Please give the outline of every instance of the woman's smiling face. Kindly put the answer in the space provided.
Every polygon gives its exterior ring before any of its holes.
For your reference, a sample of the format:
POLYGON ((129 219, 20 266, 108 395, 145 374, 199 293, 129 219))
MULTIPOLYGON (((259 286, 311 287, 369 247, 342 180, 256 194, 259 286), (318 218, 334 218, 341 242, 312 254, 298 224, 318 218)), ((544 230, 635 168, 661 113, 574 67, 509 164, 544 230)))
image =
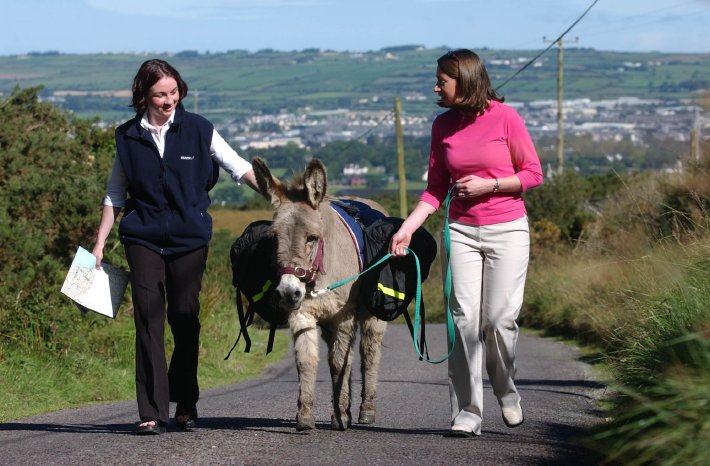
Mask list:
POLYGON ((155 126, 162 126, 171 116, 180 100, 180 95, 177 83, 175 79, 171 77, 163 77, 158 81, 149 89, 147 103, 148 121, 155 126))

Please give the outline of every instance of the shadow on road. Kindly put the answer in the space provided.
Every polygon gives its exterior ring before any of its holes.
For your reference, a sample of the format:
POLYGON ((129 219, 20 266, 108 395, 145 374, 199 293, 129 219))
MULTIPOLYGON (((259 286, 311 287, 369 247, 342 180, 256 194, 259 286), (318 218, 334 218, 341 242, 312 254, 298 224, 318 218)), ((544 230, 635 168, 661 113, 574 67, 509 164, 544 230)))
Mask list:
MULTIPOLYGON (((292 435, 304 435, 309 432, 296 432, 296 420, 286 419, 275 419, 251 417, 200 417, 198 426, 200 430, 245 430, 292 435)), ((136 427, 136 423, 92 424, 24 423, 13 422, 0 424, 0 431, 21 431, 43 433, 126 434, 134 435, 136 427)), ((447 430, 437 429, 387 428, 368 425, 360 425, 354 424, 350 429, 354 431, 364 431, 411 435, 447 435, 447 430)), ((316 430, 332 430, 329 422, 316 422, 316 430)), ((175 430, 174 425, 170 424, 169 429, 175 430)))
POLYGON ((136 424, 132 423, 102 424, 65 424, 43 423, 28 423, 8 422, 0 424, 0 431, 22 431, 33 432, 56 433, 102 433, 125 434, 133 434, 136 429, 136 424))

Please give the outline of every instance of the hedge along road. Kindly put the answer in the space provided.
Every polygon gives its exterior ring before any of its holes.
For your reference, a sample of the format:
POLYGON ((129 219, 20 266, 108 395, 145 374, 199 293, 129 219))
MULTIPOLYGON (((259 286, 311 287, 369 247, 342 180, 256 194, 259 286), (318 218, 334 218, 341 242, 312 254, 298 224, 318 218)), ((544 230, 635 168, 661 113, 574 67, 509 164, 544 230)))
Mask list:
MULTIPOLYGON (((136 436, 137 409, 134 401, 130 401, 65 410, 0 424, 0 464, 156 464, 177 465, 210 464, 448 464, 597 464, 591 453, 582 447, 577 439, 585 429, 597 423, 595 396, 603 386, 592 380, 588 366, 579 361, 574 349, 552 340, 524 334, 519 338, 517 384, 523 398, 526 423, 515 429, 506 428, 488 380, 484 385, 484 419, 482 436, 472 439, 448 438, 450 412, 446 363, 434 365, 418 360, 406 326, 390 324, 385 338, 377 400, 377 419, 373 425, 355 425, 346 432, 330 431, 330 383, 323 341, 317 383, 316 430, 304 433, 295 431, 297 375, 292 354, 271 368, 260 378, 203 392, 198 407, 200 417, 198 427, 190 432, 178 432, 171 422, 166 434, 158 436, 136 436)), ((427 325, 427 337, 431 358, 436 359, 445 353, 445 326, 427 325)), ((353 416, 357 419, 360 388, 359 358, 355 350, 353 381, 353 416)), ((240 356, 236 349, 231 358, 240 356)))

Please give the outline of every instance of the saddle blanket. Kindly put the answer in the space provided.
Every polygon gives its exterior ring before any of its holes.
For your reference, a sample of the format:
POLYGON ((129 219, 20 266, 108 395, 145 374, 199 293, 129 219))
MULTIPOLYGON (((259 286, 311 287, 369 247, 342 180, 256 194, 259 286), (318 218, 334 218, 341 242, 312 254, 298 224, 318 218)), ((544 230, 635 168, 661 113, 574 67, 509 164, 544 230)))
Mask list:
POLYGON ((362 271, 365 261, 365 241, 363 229, 378 220, 386 216, 363 202, 347 199, 337 199, 331 201, 330 205, 339 216, 341 220, 348 230, 358 253, 359 271, 362 271))

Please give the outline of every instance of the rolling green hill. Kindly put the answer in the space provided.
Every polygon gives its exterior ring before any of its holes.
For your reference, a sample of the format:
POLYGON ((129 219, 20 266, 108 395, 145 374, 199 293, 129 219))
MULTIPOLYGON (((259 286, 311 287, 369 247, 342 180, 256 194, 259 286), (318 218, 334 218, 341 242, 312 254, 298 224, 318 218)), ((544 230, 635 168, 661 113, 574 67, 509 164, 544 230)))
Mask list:
MULTIPOLYGON (((43 85, 42 96, 83 117, 99 116, 102 120, 119 120, 130 116, 128 93, 133 75, 144 60, 155 57, 166 59, 179 69, 190 86, 191 96, 185 101, 188 106, 198 105, 200 112, 214 120, 239 118, 257 113, 276 113, 283 110, 350 108, 356 110, 372 110, 389 109, 395 96, 406 99, 406 111, 415 114, 430 114, 432 110, 435 61, 446 49, 427 49, 416 46, 401 46, 366 52, 337 52, 312 49, 297 51, 264 50, 254 53, 236 50, 223 53, 205 54, 189 51, 172 54, 106 54, 72 55, 50 53, 0 57, 0 93, 7 94, 16 86, 24 87, 43 85)), ((710 54, 620 53, 571 48, 565 50, 565 98, 582 98, 601 99, 628 96, 669 99, 692 98, 699 90, 710 88, 710 54)), ((554 50, 549 50, 535 65, 528 68, 500 91, 511 101, 524 101, 554 99, 556 86, 556 59, 554 50)), ((518 51, 482 49, 478 51, 487 63, 494 84, 500 85, 540 50, 518 51)))

